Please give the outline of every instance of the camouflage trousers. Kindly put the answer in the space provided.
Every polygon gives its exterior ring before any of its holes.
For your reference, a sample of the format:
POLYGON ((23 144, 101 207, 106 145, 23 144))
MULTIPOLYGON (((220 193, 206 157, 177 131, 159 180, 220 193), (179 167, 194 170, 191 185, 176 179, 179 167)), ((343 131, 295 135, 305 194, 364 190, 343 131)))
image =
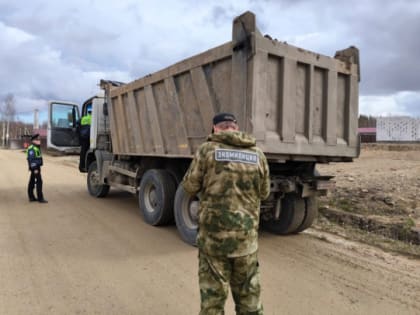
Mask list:
POLYGON ((199 251, 199 280, 201 303, 201 308, 200 315, 223 315, 225 302, 229 292, 229 287, 231 288, 232 294, 235 304, 236 315, 263 315, 263 308, 260 299, 259 266, 257 257, 257 253, 241 257, 232 258, 208 256, 199 251))

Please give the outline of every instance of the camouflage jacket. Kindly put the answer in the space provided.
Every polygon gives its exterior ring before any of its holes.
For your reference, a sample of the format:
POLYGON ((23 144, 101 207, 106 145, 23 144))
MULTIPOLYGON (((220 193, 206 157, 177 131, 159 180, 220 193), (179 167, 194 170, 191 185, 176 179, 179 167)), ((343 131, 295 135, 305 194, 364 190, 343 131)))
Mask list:
POLYGON ((210 135, 205 143, 199 147, 189 168, 184 177, 182 185, 189 194, 200 194, 200 205, 198 214, 199 228, 197 239, 197 243, 200 250, 209 255, 214 256, 238 257, 254 253, 258 247, 258 232, 260 209, 260 200, 266 199, 270 192, 269 166, 263 152, 255 146, 256 142, 254 138, 242 132, 226 131, 210 135))

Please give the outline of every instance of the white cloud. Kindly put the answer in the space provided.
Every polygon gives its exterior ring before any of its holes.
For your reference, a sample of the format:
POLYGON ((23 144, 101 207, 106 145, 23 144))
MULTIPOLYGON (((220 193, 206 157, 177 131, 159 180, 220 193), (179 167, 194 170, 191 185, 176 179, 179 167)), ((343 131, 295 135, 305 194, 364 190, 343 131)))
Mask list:
POLYGON ((387 95, 378 95, 360 96, 359 103, 359 111, 361 114, 377 116, 416 116, 420 117, 420 92, 411 92, 404 91, 393 94, 387 95))
POLYGON ((390 95, 388 96, 361 96, 360 99, 360 110, 359 110, 361 114, 377 116, 403 115, 407 113, 401 112, 396 101, 395 100, 394 96, 390 95))
POLYGON ((6 25, 0 21, 0 41, 4 46, 2 47, 8 46, 9 48, 13 48, 23 43, 34 39, 34 36, 26 32, 16 28, 12 27, 6 25))

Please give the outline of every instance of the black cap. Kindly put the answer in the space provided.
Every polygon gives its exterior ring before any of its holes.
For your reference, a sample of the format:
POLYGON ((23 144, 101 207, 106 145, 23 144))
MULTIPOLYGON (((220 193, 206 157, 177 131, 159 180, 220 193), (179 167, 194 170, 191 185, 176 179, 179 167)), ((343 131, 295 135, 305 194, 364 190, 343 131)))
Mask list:
POLYGON ((216 125, 222 122, 229 121, 236 123, 237 123, 237 121, 234 115, 230 113, 219 113, 215 115, 213 119, 213 125, 216 125))
POLYGON ((39 139, 39 134, 38 133, 31 136, 31 141, 39 139))

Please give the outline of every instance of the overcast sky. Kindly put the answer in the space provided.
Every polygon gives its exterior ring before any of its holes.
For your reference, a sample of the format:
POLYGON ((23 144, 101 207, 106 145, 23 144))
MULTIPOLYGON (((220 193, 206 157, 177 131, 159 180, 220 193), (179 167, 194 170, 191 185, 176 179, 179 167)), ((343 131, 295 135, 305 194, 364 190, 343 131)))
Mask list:
POLYGON ((253 11, 257 17, 257 24, 261 32, 281 41, 333 57, 335 52, 353 45, 359 47, 361 59, 360 113, 370 115, 409 115, 420 118, 420 1, 412 0, 327 1, 309 0, 178 0, 168 1, 124 0, 115 1, 103 0, 0 0, 0 102, 9 93, 14 94, 17 111, 21 116, 36 108, 45 109, 47 100, 54 99, 81 102, 97 92, 99 79, 108 79, 127 82, 159 70, 176 62, 231 40, 232 18, 248 10, 253 11))

